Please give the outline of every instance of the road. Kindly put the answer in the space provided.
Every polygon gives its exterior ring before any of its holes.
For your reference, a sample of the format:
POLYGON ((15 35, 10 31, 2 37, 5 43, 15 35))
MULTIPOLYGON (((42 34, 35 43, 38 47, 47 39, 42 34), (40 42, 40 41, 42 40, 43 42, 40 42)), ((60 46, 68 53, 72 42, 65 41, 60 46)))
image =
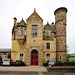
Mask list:
POLYGON ((47 69, 45 67, 41 66, 17 66, 19 67, 15 66, 17 67, 13 66, 0 66, 0 75, 75 75, 75 73, 71 73, 57 72, 47 72, 47 69))
POLYGON ((75 73, 68 73, 58 72, 54 73, 56 72, 25 72, 21 71, 23 72, 17 71, 0 71, 0 75, 75 75, 75 73))

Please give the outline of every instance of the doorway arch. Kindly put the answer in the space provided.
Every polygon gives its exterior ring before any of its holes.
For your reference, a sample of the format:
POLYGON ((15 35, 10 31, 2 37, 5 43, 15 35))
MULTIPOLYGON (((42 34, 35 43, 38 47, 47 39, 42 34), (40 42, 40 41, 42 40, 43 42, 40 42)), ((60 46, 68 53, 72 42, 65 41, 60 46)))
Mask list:
POLYGON ((38 51, 36 50, 32 50, 31 55, 31 65, 38 65, 38 51))

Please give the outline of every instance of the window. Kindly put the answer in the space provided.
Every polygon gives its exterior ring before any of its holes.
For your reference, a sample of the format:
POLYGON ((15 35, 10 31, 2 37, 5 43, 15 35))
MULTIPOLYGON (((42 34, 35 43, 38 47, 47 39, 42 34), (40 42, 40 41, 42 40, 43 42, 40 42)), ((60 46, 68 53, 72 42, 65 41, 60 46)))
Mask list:
POLYGON ((20 35, 23 35, 23 28, 20 28, 20 35))
POLYGON ((33 25, 32 26, 32 35, 37 35, 37 26, 33 25))
POLYGON ((59 26, 61 27, 61 22, 59 22, 59 26))
POLYGON ((50 30, 46 30, 46 36, 50 36, 50 30))
POLYGON ((46 43, 46 49, 50 49, 50 43, 46 43))
POLYGON ((24 54, 22 53, 20 53, 20 60, 24 61, 24 54))
POLYGON ((60 61, 61 59, 61 54, 60 56, 60 61))
POLYGON ((6 59, 6 55, 4 55, 3 54, 2 59, 6 59))
POLYGON ((50 60, 50 54, 46 54, 46 61, 50 60))
POLYGON ((25 36, 26 34, 26 28, 25 30, 25 36))

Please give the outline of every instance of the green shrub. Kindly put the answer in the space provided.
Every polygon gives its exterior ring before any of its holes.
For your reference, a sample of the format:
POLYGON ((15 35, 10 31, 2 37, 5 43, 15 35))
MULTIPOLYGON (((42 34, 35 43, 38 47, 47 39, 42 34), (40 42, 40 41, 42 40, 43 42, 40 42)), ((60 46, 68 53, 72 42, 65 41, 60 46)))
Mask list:
POLYGON ((45 62, 47 63, 43 63, 43 66, 48 66, 49 61, 49 60, 45 62))
POLYGON ((63 65, 62 61, 59 61, 58 65, 60 66, 64 66, 63 65))

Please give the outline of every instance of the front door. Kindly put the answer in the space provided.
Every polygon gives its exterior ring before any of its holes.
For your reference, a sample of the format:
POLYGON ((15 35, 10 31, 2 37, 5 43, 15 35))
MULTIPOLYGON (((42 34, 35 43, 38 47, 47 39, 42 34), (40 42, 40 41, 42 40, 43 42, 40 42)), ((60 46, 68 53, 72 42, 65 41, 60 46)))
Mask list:
POLYGON ((35 50, 33 50, 31 54, 31 65, 38 65, 38 52, 35 50))

